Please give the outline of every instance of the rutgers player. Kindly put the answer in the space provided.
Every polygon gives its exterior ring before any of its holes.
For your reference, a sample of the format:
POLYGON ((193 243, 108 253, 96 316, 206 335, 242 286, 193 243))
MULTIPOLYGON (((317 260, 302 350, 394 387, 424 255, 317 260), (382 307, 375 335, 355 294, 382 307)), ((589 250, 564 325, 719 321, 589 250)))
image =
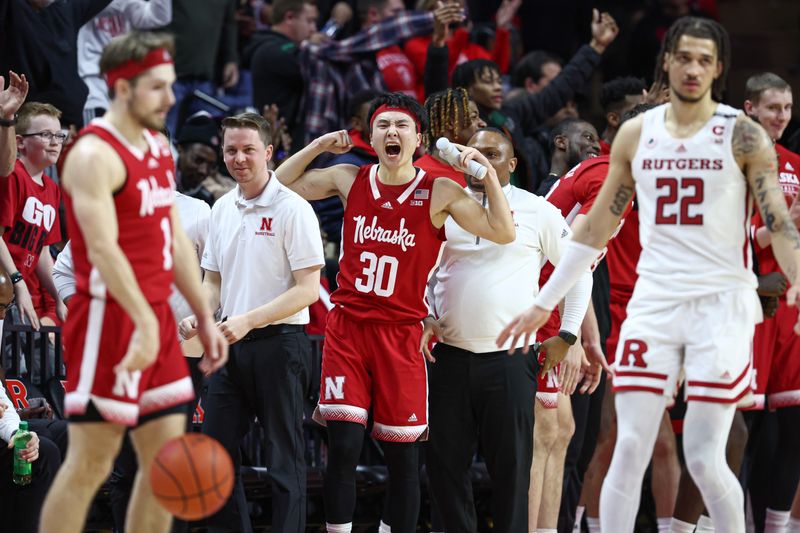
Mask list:
MULTIPOLYGON (((800 340, 792 331, 798 316, 798 308, 788 306, 785 298, 781 296, 775 319, 766 320, 756 328, 754 340, 754 359, 757 407, 763 408, 766 394, 766 403, 775 418, 775 426, 762 424, 760 428, 778 427, 774 450, 766 446, 759 447, 753 462, 754 481, 759 478, 764 481, 754 492, 753 501, 767 506, 765 532, 771 533, 787 525, 793 498, 800 479, 800 458, 796 454, 800 441, 800 340)), ((763 126, 772 140, 778 157, 778 178, 787 204, 795 211, 798 206, 793 205, 800 190, 800 157, 777 143, 791 118, 793 101, 791 88, 787 82, 773 73, 761 73, 751 77, 746 81, 744 111, 763 126)), ((759 215, 753 221, 759 272, 762 276, 769 274, 783 276, 770 244, 770 234, 759 215)))
POLYGON ((667 400, 674 395, 680 370, 685 371, 688 406, 684 423, 684 451, 688 469, 699 488, 718 531, 744 532, 743 496, 737 480, 726 464, 724 451, 736 404, 750 395, 750 347, 755 324, 760 318, 760 307, 755 291, 756 281, 749 264, 749 217, 748 186, 758 199, 779 262, 793 283, 786 300, 793 306, 797 301, 800 281, 800 236, 790 218, 777 180, 775 155, 768 134, 739 111, 716 102, 724 86, 731 44, 725 30, 715 21, 684 16, 674 23, 666 36, 663 68, 670 85, 670 101, 624 124, 613 146, 608 177, 585 221, 577 230, 572 244, 532 308, 512 321, 497 340, 504 343, 509 336, 528 335, 545 323, 552 309, 585 268, 592 264, 615 229, 635 190, 640 210, 640 236, 643 250, 637 267, 639 275, 620 336, 615 375, 618 434, 613 459, 601 493, 601 531, 625 533, 633 531, 644 474, 667 400))
MULTIPOLYGON (((609 293, 611 321, 611 331, 606 341, 606 351, 609 364, 613 364, 620 327, 625 317, 625 310, 636 278, 635 271, 640 249, 638 237, 638 211, 628 207, 617 230, 607 246, 606 262, 609 272, 609 293)), ((567 220, 573 228, 585 218, 596 198, 608 173, 610 159, 607 154, 596 158, 587 159, 564 176, 550 192, 547 200, 575 218, 567 220)), ((600 489, 610 462, 616 438, 616 425, 613 394, 610 386, 604 389, 596 448, 586 471, 582 493, 582 500, 586 510, 587 523, 590 533, 599 531, 599 505, 600 489)), ((653 477, 652 488, 659 531, 668 529, 674 507, 680 473, 670 419, 665 410, 662 418, 653 454, 653 477)), ((628 120, 655 106, 648 104, 638 104, 617 119, 616 126, 620 126, 623 119, 628 120)))
POLYGON ((346 152, 352 146, 345 131, 323 135, 280 166, 277 172, 280 180, 309 200, 338 195, 346 205, 344 220, 338 289, 330 297, 335 306, 328 318, 323 359, 319 415, 327 421, 330 446, 324 493, 329 532, 350 532, 356 497, 354 476, 370 408, 374 417, 373 437, 382 441, 389 472, 389 518, 394 533, 415 531, 420 501, 417 450, 413 443, 427 436, 427 388, 424 358, 420 350, 423 319, 429 314, 424 301, 426 282, 436 264, 444 236, 442 228, 449 215, 469 233, 502 244, 515 240, 515 230, 509 207, 492 166, 476 149, 465 149, 460 158, 462 172, 469 161, 477 160, 489 168, 484 182, 489 205, 485 209, 450 178, 437 178, 413 167, 411 160, 427 126, 427 115, 416 101, 397 92, 375 98, 370 109, 370 141, 378 156, 380 164, 367 166, 337 165, 326 169, 305 171, 306 166, 323 151, 346 152))
POLYGON ((174 46, 168 36, 134 32, 112 40, 102 53, 101 70, 106 76, 113 102, 105 116, 87 127, 71 150, 65 163, 63 179, 78 291, 70 300, 70 312, 64 331, 67 378, 65 409, 70 416, 69 451, 45 503, 40 530, 50 532, 80 532, 93 496, 109 473, 128 426, 136 426, 130 432, 140 467, 128 510, 126 531, 168 532, 172 516, 156 502, 150 488, 149 475, 151 460, 166 440, 182 434, 185 426, 185 403, 194 397, 187 367, 178 344, 175 320, 168 304, 172 280, 199 318, 199 329, 206 356, 201 366, 210 373, 226 361, 226 343, 216 329, 200 281, 194 249, 181 228, 174 204, 174 165, 166 140, 156 132, 164 127, 165 115, 174 101, 171 88, 175 75, 171 57, 174 46))

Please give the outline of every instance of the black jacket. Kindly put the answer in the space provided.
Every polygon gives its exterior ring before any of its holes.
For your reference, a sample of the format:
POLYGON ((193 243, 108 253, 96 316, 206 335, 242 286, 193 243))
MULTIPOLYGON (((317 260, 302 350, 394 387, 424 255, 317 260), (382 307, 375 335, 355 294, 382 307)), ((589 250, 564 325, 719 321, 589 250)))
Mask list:
POLYGON ((265 105, 275 104, 279 107, 280 117, 284 119, 294 142, 295 150, 299 149, 303 139, 303 121, 301 106, 305 84, 298 60, 299 47, 285 35, 271 30, 263 30, 254 34, 244 52, 243 65, 252 71, 253 97, 255 108, 261 113, 265 105))
POLYGON ((536 176, 535 154, 526 149, 525 137, 534 136, 537 128, 574 98, 575 94, 584 88, 601 59, 600 55, 588 45, 583 45, 557 77, 538 93, 524 95, 506 102, 499 112, 480 108, 482 118, 491 126, 504 130, 511 136, 519 162, 515 175, 517 185, 533 192, 531 186, 545 178, 536 176))
POLYGON ((109 4, 112 0, 58 0, 49 6, 37 12, 27 0, 0 0, 0 75, 7 76, 10 69, 19 74, 25 74, 30 85, 27 101, 34 101, 50 103, 62 111, 62 123, 66 125, 73 124, 78 126, 82 125, 82 112, 89 90, 78 75, 77 54, 77 36, 81 26, 90 21, 109 4))

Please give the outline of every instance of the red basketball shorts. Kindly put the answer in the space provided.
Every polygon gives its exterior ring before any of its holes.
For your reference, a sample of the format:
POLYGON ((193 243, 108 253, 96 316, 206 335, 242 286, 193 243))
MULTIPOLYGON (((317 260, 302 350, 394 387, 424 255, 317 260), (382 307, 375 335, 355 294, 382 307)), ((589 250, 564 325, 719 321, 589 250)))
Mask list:
POLYGON ((753 373, 754 405, 748 409, 761 409, 765 408, 765 402, 778 339, 778 318, 781 314, 781 310, 786 304, 782 301, 775 318, 767 318, 756 326, 753 341, 753 373))
POLYGON ((611 365, 614 363, 619 336, 622 324, 628 315, 626 310, 628 302, 627 300, 616 301, 612 298, 609 307, 611 318, 611 326, 610 333, 606 341, 606 356, 608 364, 611 365))
MULTIPOLYGON (((537 389, 536 398, 542 407, 549 409, 553 409, 557 408, 558 402, 558 393, 560 389, 559 375, 561 365, 559 364, 543 376, 540 371, 537 376, 537 389)), ((542 342, 558 334, 560 327, 560 316, 557 308, 551 314, 546 324, 537 332, 536 336, 538 342, 542 342)), ((539 360, 540 369, 544 362, 544 353, 540 353, 539 360)))
POLYGON ((420 342, 423 328, 421 323, 409 324, 375 323, 353 320, 337 307, 328 314, 322 364, 320 399, 315 419, 355 422, 366 426, 370 409, 373 414, 373 437, 379 440, 393 442, 413 442, 427 437, 427 375, 424 357, 420 350, 420 342))
POLYGON ((77 294, 69 301, 69 314, 63 332, 64 351, 67 374, 65 409, 67 414, 85 414, 90 399, 105 421, 132 426, 136 425, 139 416, 163 410, 193 400, 194 393, 186 362, 179 346, 174 316, 167 302, 152 305, 159 323, 160 350, 156 362, 143 371, 117 373, 113 369, 125 355, 135 326, 120 304, 112 300, 103 300, 77 294))
POLYGON ((800 405, 800 339, 793 330, 798 318, 798 307, 786 305, 785 301, 781 301, 776 316, 760 325, 754 340, 755 344, 754 360, 756 365, 756 393, 766 394, 767 406, 771 409, 800 405))
MULTIPOLYGON (((559 377, 561 365, 560 364, 542 376, 540 371, 537 377, 537 386, 536 399, 542 407, 549 409, 555 409, 558 405, 558 395, 560 388, 560 384, 559 377)), ((544 357, 540 357, 540 367, 544 360, 544 357)))

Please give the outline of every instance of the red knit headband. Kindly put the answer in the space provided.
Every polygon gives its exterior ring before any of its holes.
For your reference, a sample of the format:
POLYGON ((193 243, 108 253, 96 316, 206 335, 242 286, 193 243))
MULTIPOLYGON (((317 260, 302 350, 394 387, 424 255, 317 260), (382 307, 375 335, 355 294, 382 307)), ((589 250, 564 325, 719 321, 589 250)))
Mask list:
POLYGON ((115 82, 119 79, 131 79, 151 68, 164 64, 173 64, 173 59, 169 51, 163 48, 157 48, 151 50, 142 60, 138 61, 132 59, 108 71, 106 74, 107 83, 110 88, 113 88, 115 82))
POLYGON ((370 129, 372 129, 374 121, 378 115, 384 112, 399 112, 405 114, 411 118, 414 122, 418 133, 422 133, 421 132, 420 124, 418 119, 412 112, 407 109, 403 108, 390 106, 386 104, 383 104, 377 108, 373 114, 370 120, 370 129))

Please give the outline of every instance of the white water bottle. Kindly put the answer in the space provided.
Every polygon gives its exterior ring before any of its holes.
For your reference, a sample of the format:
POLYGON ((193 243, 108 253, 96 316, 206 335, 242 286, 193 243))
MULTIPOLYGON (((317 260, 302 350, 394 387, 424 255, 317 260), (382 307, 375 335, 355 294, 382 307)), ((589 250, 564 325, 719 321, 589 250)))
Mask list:
MULTIPOLYGON (((436 147, 439 151, 442 158, 450 164, 454 166, 457 164, 460 153, 458 148, 446 138, 440 137, 436 143, 436 147)), ((488 169, 487 167, 476 161, 472 160, 469 161, 466 173, 480 180, 484 178, 488 169)))

